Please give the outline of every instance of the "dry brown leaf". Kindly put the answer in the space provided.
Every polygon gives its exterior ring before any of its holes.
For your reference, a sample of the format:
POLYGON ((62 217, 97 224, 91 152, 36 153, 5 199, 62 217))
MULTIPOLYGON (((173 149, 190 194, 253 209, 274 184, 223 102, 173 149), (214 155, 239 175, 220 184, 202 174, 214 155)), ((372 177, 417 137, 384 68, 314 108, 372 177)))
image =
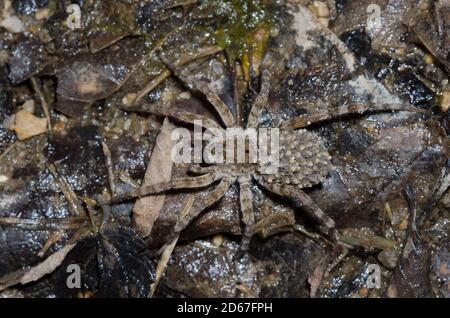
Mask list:
MULTIPOLYGON (((175 143, 171 138, 171 134, 174 127, 169 121, 168 119, 165 119, 158 136, 149 162, 142 186, 148 186, 159 182, 170 181, 171 177, 173 163, 171 159, 171 151, 175 143)), ((149 236, 151 232, 154 223, 158 217, 163 206, 165 198, 165 194, 159 194, 142 198, 136 201, 133 208, 133 219, 136 230, 139 235, 143 237, 149 236)))
POLYGON ((322 262, 321 264, 319 264, 315 267, 313 272, 309 275, 308 280, 309 285, 310 283, 310 296, 311 298, 315 298, 318 291, 322 282, 322 281, 324 274, 324 267, 322 262))
POLYGON ((35 116, 27 110, 22 110, 17 112, 15 116, 15 124, 14 129, 19 140, 24 140, 34 136, 42 134, 47 132, 47 118, 40 118, 35 116))

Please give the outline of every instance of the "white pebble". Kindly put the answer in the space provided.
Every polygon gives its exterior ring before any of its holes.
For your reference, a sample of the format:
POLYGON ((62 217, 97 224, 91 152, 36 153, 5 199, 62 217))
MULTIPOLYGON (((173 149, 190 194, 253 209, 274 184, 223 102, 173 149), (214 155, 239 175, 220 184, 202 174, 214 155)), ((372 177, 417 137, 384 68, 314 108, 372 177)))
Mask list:
POLYGON ((313 5, 317 8, 317 13, 318 17, 322 18, 326 18, 329 17, 330 13, 330 11, 326 3, 321 1, 314 1, 313 5))
POLYGON ((24 109, 31 113, 34 113, 35 109, 35 101, 31 99, 29 100, 28 100, 22 105, 23 109, 24 109))
POLYGON ((180 95, 179 93, 179 99, 187 100, 191 98, 192 96, 190 92, 189 91, 184 91, 186 92, 182 92, 180 95))
POLYGON ((21 20, 16 16, 9 16, 0 22, 0 27, 1 27, 5 28, 8 32, 15 33, 23 33, 25 30, 24 26, 21 20))

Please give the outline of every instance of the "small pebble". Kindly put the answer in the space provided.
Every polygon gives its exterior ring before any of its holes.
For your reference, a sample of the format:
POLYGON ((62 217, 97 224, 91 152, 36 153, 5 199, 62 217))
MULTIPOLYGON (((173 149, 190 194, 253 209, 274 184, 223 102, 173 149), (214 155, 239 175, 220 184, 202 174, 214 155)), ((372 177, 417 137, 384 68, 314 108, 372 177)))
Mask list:
POLYGON ((38 20, 42 20, 48 18, 50 13, 49 9, 47 8, 44 8, 37 10, 35 14, 35 18, 38 20))
POLYGON ((35 101, 31 99, 29 100, 28 100, 22 105, 23 109, 24 109, 31 113, 34 113, 35 109, 35 101))
POLYGON ((406 230, 408 226, 408 219, 406 218, 404 218, 400 223, 398 226, 399 229, 402 230, 406 230))
POLYGON ((329 20, 326 18, 319 18, 318 21, 319 19, 320 24, 327 28, 328 28, 329 20))
POLYGON ((224 238, 222 234, 218 234, 213 237, 212 242, 214 246, 219 247, 223 244, 224 238))
POLYGON ((9 16, 0 22, 0 27, 1 27, 5 28, 8 32, 15 33, 23 33, 25 30, 24 26, 21 20, 16 16, 9 16))
POLYGON ((122 102, 125 106, 129 106, 132 105, 132 104, 136 98, 137 94, 135 93, 131 93, 127 94, 127 95, 123 97, 122 102))
POLYGON ((433 57, 429 54, 425 54, 423 58, 424 62, 427 64, 433 64, 433 57))
POLYGON ((168 102, 172 100, 173 100, 173 94, 170 90, 166 90, 162 93, 161 97, 161 101, 164 102, 168 102))
POLYGON ((317 16, 321 18, 325 18, 329 17, 330 13, 330 11, 326 3, 321 1, 314 1, 313 4, 317 9, 317 16))
POLYGON ((15 114, 13 114, 13 115, 6 118, 5 119, 3 122, 3 127, 8 130, 13 130, 15 125, 15 114))
POLYGON ((442 112, 447 112, 450 107, 450 90, 445 90, 442 96, 441 105, 440 104, 442 112))
POLYGON ((192 96, 190 92, 189 91, 184 91, 186 92, 182 92, 180 95, 179 93, 179 99, 187 100, 191 98, 192 96))
POLYGON ((124 121, 123 128, 124 131, 128 131, 130 129, 131 125, 131 119, 128 119, 124 121))
POLYGON ((0 183, 3 183, 9 180, 9 178, 8 177, 4 175, 0 175, 0 183))

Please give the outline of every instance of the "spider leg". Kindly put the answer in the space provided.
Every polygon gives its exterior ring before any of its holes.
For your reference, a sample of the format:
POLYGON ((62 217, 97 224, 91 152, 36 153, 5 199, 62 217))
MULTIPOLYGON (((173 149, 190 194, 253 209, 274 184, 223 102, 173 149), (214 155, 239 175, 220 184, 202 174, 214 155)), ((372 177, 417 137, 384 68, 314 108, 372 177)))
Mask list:
POLYGON ((256 128, 260 119, 262 111, 267 103, 270 89, 270 81, 271 75, 269 71, 263 69, 261 77, 261 87, 260 92, 255 101, 250 112, 248 119, 247 128, 256 128))
POLYGON ((375 108, 369 104, 351 104, 344 106, 338 107, 328 110, 323 110, 306 114, 287 120, 281 124, 281 128, 288 129, 294 129, 306 127, 312 124, 340 117, 349 114, 362 114, 372 112, 370 113, 389 111, 404 111, 422 113, 427 113, 427 111, 413 106, 392 104, 384 104, 375 108))
POLYGON ((161 56, 161 59, 172 72, 180 79, 189 86, 199 91, 204 95, 214 108, 216 112, 219 116, 221 120, 226 127, 230 127, 234 126, 235 122, 233 115, 225 104, 218 95, 209 88, 205 83, 198 81, 193 80, 190 76, 185 74, 180 68, 176 66, 165 58, 161 56))
MULTIPOLYGON (((179 237, 179 232, 172 240, 167 243, 161 248, 162 252, 159 260, 157 265, 155 281, 152 285, 149 294, 149 298, 153 297, 162 275, 163 274, 175 247, 178 241, 179 237)), ((191 194, 188 198, 185 204, 178 217, 180 219, 186 216, 189 212, 193 205, 194 200, 194 196, 191 194)))
POLYGON ((174 110, 169 107, 168 109, 163 109, 162 105, 156 104, 149 104, 145 103, 137 107, 124 107, 123 110, 127 111, 131 111, 143 113, 148 113, 171 118, 179 122, 184 123, 195 125, 195 121, 201 121, 202 127, 209 129, 217 129, 222 130, 222 128, 217 122, 210 118, 205 116, 186 111, 174 110))
POLYGON ((320 224, 319 228, 323 233, 327 235, 331 235, 333 240, 336 241, 335 222, 323 212, 305 192, 298 188, 294 186, 286 185, 281 186, 277 186, 265 183, 260 180, 257 182, 265 189, 275 194, 286 198, 290 201, 293 206, 300 208, 305 211, 308 215, 320 224))
POLYGON ((190 166, 189 170, 188 170, 190 173, 199 175, 207 173, 213 172, 217 171, 216 166, 202 166, 198 164, 193 164, 195 165, 190 166))
POLYGON ((235 179, 226 176, 222 178, 222 179, 217 187, 210 192, 204 197, 200 198, 194 202, 192 207, 189 212, 179 218, 176 223, 174 229, 174 234, 177 235, 187 227, 191 222, 195 218, 203 211, 217 202, 223 197, 228 190, 231 185, 235 180, 235 179))
POLYGON ((242 241, 241 250, 247 250, 252 236, 253 236, 255 220, 252 202, 253 195, 252 195, 250 187, 251 177, 249 176, 243 176, 238 179, 240 190, 239 194, 240 198, 240 204, 244 225, 245 223, 245 228, 242 241))
POLYGON ((156 194, 171 190, 180 189, 187 189, 200 188, 205 187, 213 183, 221 177, 215 173, 209 173, 200 176, 190 177, 186 177, 174 179, 170 181, 157 183, 153 185, 141 187, 119 195, 115 196, 109 200, 100 200, 97 202, 97 206, 101 205, 118 203, 136 198, 144 197, 149 195, 156 194))

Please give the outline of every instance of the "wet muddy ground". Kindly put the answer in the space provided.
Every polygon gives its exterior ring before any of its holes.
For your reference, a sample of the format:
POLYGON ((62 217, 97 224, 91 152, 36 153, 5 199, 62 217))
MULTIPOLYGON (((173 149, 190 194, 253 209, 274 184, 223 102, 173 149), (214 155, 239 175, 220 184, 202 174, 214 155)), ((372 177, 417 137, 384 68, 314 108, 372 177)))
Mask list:
POLYGON ((219 96, 239 122, 244 124, 260 88, 262 69, 272 73, 269 98, 259 123, 261 127, 275 127, 294 117, 321 111, 334 115, 340 106, 355 104, 369 105, 370 113, 351 114, 313 124, 306 128, 322 137, 333 167, 323 182, 303 190, 336 223, 337 241, 330 240, 302 209, 254 184, 251 188, 256 225, 250 245, 243 255, 240 247, 244 230, 239 201, 239 186, 233 184, 221 200, 197 216, 181 234, 154 293, 154 297, 450 297, 450 196, 449 189, 450 71, 450 2, 446 0, 322 0, 225 0, 131 0, 109 1, 0 0, 0 297, 147 297, 158 276, 157 266, 162 248, 172 233, 181 212, 191 199, 201 201, 212 189, 179 190, 97 208, 94 200, 105 200, 146 185, 188 175, 189 165, 166 160, 171 148, 170 132, 177 127, 190 127, 161 116, 170 111, 187 111, 218 120, 207 99, 174 76, 164 60, 172 61, 219 96), (80 285, 72 289, 68 279, 74 264, 81 270, 80 285), (420 111, 382 111, 384 105, 412 108, 420 111), (68 5, 76 4, 80 10, 79 26, 74 11, 66 12, 68 5), (145 104, 159 110, 159 115, 145 113, 145 104))

